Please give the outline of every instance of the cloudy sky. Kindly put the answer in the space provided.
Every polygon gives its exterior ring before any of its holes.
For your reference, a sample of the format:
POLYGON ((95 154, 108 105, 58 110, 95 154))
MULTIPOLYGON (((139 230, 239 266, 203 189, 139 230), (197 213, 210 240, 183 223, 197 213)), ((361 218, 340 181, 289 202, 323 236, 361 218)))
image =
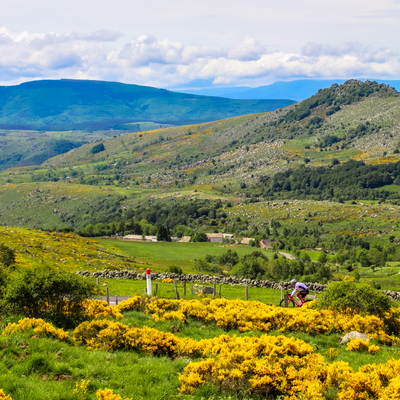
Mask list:
POLYGON ((266 85, 278 80, 351 78, 400 79, 400 0, 273 0, 184 0, 2 0, 0 12, 0 85, 9 85, 31 80, 69 78, 108 80, 170 88, 176 87, 253 86, 266 85))

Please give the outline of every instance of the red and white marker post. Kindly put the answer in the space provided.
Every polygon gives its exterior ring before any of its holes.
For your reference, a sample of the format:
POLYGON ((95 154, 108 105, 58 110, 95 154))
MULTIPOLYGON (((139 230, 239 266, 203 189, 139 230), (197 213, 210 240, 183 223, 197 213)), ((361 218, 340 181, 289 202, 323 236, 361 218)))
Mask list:
POLYGON ((147 292, 147 295, 152 295, 152 291, 151 278, 151 271, 148 267, 146 270, 147 292))

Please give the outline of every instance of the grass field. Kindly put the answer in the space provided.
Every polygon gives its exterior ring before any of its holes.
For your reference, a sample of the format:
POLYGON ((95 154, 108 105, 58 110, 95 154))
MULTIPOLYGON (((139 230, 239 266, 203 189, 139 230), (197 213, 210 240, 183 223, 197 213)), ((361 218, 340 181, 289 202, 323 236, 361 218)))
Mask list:
MULTIPOLYGON (((112 279, 106 279, 100 278, 100 288, 104 291, 106 283, 109 289, 110 296, 146 296, 146 280, 112 279)), ((249 301, 260 301, 267 304, 279 305, 281 298, 281 294, 280 290, 256 288, 248 287, 248 297, 249 301)), ((245 300, 245 286, 240 286, 221 285, 221 297, 232 300, 237 299, 245 300)), ((174 283, 164 283, 159 280, 152 282, 152 290, 154 295, 156 282, 158 286, 157 297, 161 298, 176 299, 175 292, 174 283)), ((183 295, 183 283, 177 283, 177 287, 180 298, 185 299, 191 299, 191 283, 186 283, 186 296, 183 295)), ((220 285, 217 285, 217 297, 219 297, 219 291, 220 285)), ((200 284, 203 285, 212 287, 212 284, 200 284)), ((193 298, 199 298, 195 293, 193 298)))
MULTIPOLYGON (((219 243, 201 243, 197 242, 193 243, 167 242, 146 242, 100 239, 99 242, 108 244, 117 249, 119 254, 127 257, 131 257, 149 264, 165 266, 170 266, 175 265, 181 267, 185 273, 194 272, 193 267, 196 260, 203 258, 208 254, 218 256, 224 254, 229 250, 237 252, 240 257, 251 253, 256 250, 260 250, 246 245, 231 245, 219 243)), ((267 257, 272 258, 273 251, 261 250, 267 257)))

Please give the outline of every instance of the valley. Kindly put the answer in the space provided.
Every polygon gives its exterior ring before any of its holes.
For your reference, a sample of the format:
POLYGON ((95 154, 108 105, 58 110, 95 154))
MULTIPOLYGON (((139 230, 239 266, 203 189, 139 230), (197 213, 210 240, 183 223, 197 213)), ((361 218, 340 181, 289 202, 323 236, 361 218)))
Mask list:
POLYGON ((2 131, 9 157, 0 173, 0 302, 2 306, 0 346, 0 398, 23 400, 50 399, 222 399, 329 399, 366 398, 368 392, 380 399, 396 398, 399 365, 400 233, 400 96, 394 89, 376 83, 351 80, 319 91, 309 99, 278 109, 192 124, 163 121, 165 125, 141 125, 130 130, 56 131, 2 131), (278 307, 293 278, 308 284, 312 297, 300 308, 278 307), (160 277, 152 282, 153 297, 146 294, 146 269, 160 277), (343 336, 354 330, 368 338, 341 343, 343 336), (13 158, 19 146, 34 164, 13 158), (47 140, 55 140, 53 149, 65 144, 60 154, 52 154, 47 140), (107 293, 120 304, 106 304, 107 293), (36 156, 24 145, 36 146, 36 156))

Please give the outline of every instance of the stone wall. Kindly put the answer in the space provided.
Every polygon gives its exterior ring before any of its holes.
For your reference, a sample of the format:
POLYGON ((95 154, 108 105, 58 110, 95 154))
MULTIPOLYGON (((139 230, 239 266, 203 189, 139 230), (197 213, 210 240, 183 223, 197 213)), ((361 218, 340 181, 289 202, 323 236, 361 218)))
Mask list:
MULTIPOLYGON (((288 282, 279 282, 249 279, 232 276, 227 277, 223 276, 213 276, 201 274, 191 274, 183 275, 166 272, 164 273, 152 273, 152 280, 162 280, 167 278, 179 281, 193 282, 205 284, 212 284, 214 283, 235 286, 240 285, 245 287, 246 283, 249 287, 253 287, 273 289, 280 289, 281 287, 285 290, 292 290, 292 285, 288 282)), ((102 271, 97 271, 92 273, 88 271, 80 271, 76 273, 87 277, 91 276, 109 279, 117 278, 122 279, 146 280, 146 273, 139 273, 126 270, 111 271, 111 270, 106 269, 102 271)), ((315 283, 309 283, 305 282, 309 289, 311 295, 314 290, 318 293, 324 292, 326 285, 315 283)))
MULTIPOLYGON (((279 282, 249 279, 232 276, 227 277, 221 276, 213 276, 201 274, 191 274, 183 275, 166 272, 164 273, 152 273, 152 279, 155 280, 171 279, 182 282, 193 282, 205 284, 212 284, 214 283, 235 286, 245 286, 246 284, 250 287, 266 288, 271 289, 278 289, 282 288, 286 291, 291 291, 292 289, 290 282, 279 282)), ((90 276, 110 279, 114 278, 125 279, 146 280, 146 274, 123 270, 114 271, 106 269, 102 271, 97 271, 92 273, 88 271, 79 271, 77 273, 86 277, 90 276)), ((310 295, 315 291, 318 293, 324 293, 326 285, 315 283, 311 283, 305 282, 310 291, 310 295)), ((400 301, 400 292, 386 290, 382 290, 391 300, 400 301)))

